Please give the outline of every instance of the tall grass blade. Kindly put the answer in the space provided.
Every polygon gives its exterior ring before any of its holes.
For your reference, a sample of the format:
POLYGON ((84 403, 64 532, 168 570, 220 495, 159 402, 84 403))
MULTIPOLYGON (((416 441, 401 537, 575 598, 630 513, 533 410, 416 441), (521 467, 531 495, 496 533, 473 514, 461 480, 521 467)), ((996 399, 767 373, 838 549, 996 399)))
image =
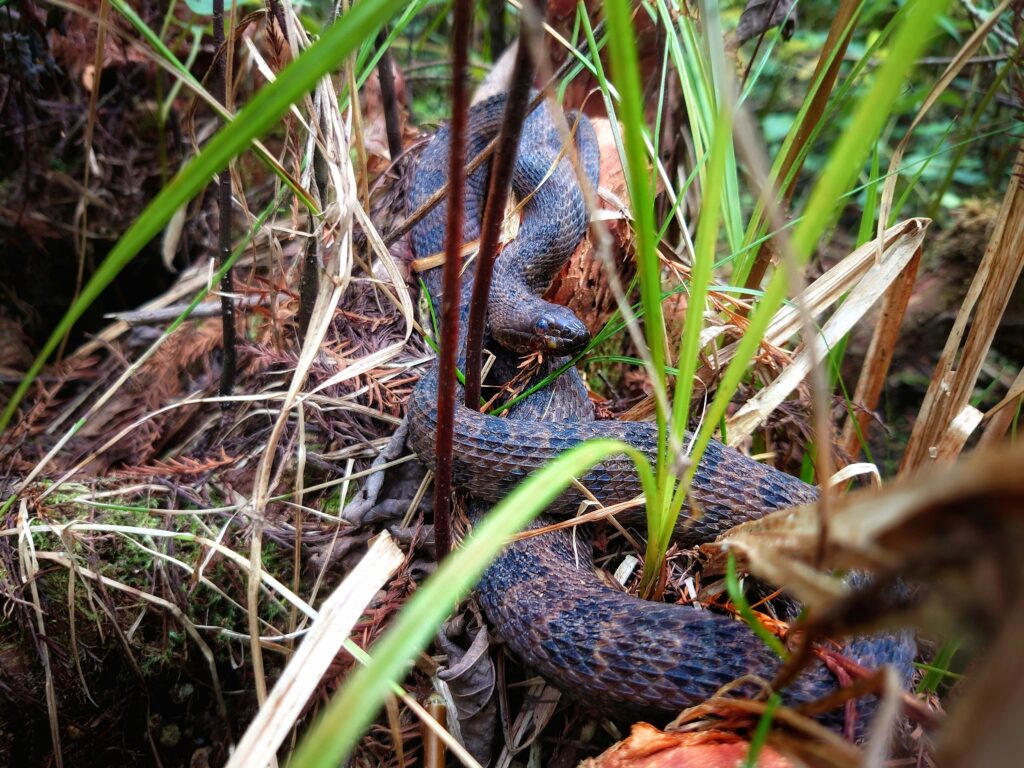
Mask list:
MULTIPOLYGON (((643 97, 630 4, 624 0, 609 0, 605 5, 612 69, 621 100, 619 114, 623 127, 624 148, 627 162, 625 170, 632 206, 641 299, 644 310, 644 330, 654 369, 653 375, 660 380, 654 384, 664 390, 664 373, 666 341, 660 289, 661 282, 660 265, 656 251, 653 186, 644 137, 644 112, 643 97)), ((667 416, 658 406, 659 444, 664 445, 664 433, 667 416)))
POLYGON ((319 40, 283 70, 277 80, 260 90, 238 114, 236 119, 217 133, 204 150, 184 167, 146 208, 110 252, 84 287, 79 297, 63 317, 22 379, 0 417, 0 433, 6 428, 22 399, 47 360, 74 324, 116 276, 149 241, 157 235, 178 209, 201 191, 213 176, 236 156, 247 149, 253 139, 269 130, 294 102, 302 98, 322 76, 333 69, 365 39, 373 37, 381 25, 404 4, 399 0, 364 0, 325 32, 319 40))

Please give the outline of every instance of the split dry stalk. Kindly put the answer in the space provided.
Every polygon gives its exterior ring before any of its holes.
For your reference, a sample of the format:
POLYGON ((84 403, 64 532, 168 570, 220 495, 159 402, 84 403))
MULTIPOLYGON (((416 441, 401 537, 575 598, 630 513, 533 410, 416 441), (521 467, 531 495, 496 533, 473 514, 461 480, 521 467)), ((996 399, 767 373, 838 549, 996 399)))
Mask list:
POLYGON ((900 471, 904 473, 935 460, 941 451, 956 457, 982 417, 969 402, 994 336, 1024 265, 1024 175, 1024 141, 1022 141, 990 242, 976 272, 935 370, 902 461, 900 471))

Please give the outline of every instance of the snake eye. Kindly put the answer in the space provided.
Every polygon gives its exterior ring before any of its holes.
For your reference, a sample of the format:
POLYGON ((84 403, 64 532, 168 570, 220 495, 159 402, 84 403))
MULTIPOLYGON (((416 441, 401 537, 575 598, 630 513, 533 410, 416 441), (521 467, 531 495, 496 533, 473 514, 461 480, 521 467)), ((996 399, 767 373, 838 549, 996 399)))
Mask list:
POLYGON ((540 334, 545 334, 549 330, 550 326, 550 320, 546 317, 541 317, 536 321, 535 326, 535 330, 540 334))

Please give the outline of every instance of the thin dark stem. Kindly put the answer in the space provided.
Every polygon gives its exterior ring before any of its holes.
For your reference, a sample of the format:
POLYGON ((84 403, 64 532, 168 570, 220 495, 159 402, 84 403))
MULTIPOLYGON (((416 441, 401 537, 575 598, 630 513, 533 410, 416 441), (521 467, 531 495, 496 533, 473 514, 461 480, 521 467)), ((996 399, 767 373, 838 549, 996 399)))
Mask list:
MULTIPOLYGON (((510 181, 517 155, 520 136, 529 105, 529 96, 534 74, 532 58, 521 34, 521 42, 517 48, 508 96, 498 137, 498 144, 493 157, 481 230, 476 272, 467 331, 465 372, 466 379, 465 402, 468 408, 479 410, 481 387, 482 351, 487 307, 494 262, 497 256, 499 233, 508 198, 510 181)), ((544 2, 536 3, 538 15, 542 15, 544 2)))
POLYGON ((402 153, 402 144, 398 106, 395 88, 393 65, 393 60, 389 49, 386 44, 387 36, 386 29, 382 29, 377 38, 377 46, 382 52, 378 64, 378 72, 388 145, 391 160, 395 161, 402 153))
POLYGON ((434 524, 436 556, 439 561, 451 550, 451 504, 456 355, 459 337, 459 278, 462 262, 461 253, 464 211, 465 150, 468 97, 465 81, 468 58, 468 47, 472 18, 472 2, 468 0, 455 0, 453 26, 454 56, 452 86, 452 120, 450 129, 449 186, 443 280, 441 353, 440 351, 434 489, 434 524))
MULTIPOLYGON (((319 290, 319 262, 318 255, 322 241, 316 236, 317 226, 317 219, 311 216, 308 225, 310 236, 306 244, 302 264, 299 291, 299 307, 296 319, 300 344, 304 341, 314 306, 319 290)), ((314 176, 318 206, 322 209, 326 206, 328 179, 327 162, 320 148, 316 146, 313 153, 314 176)))
POLYGON ((499 57, 506 47, 505 30, 505 0, 490 0, 488 6, 489 28, 491 55, 491 60, 496 61, 499 57))
MULTIPOLYGON (((236 373, 236 360, 235 310, 233 296, 233 270, 229 269, 224 274, 220 283, 223 350, 223 358, 219 391, 221 397, 232 394, 236 373)), ((230 258, 232 241, 231 224, 232 203, 230 169, 226 168, 218 174, 218 195, 219 217, 218 240, 219 259, 221 267, 230 258)), ((224 0, 213 0, 213 34, 217 72, 214 97, 227 106, 228 69, 227 64, 228 51, 225 45, 224 22, 224 0)))

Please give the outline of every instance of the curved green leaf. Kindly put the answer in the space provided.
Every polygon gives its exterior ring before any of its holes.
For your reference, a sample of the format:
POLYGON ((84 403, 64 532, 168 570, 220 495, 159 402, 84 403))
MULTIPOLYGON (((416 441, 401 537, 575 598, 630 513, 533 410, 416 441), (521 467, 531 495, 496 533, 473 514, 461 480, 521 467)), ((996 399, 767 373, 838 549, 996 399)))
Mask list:
POLYGON ((460 549, 444 560, 436 572, 419 588, 397 616, 393 624, 372 650, 373 660, 350 676, 303 739, 290 762, 291 768, 332 768, 341 762, 373 719, 395 680, 405 672, 408 662, 427 645, 437 628, 478 580, 486 567, 502 548, 510 535, 522 529, 541 512, 578 476, 602 459, 613 454, 625 453, 636 462, 645 490, 651 487, 654 479, 645 456, 626 444, 611 440, 596 440, 576 446, 528 478, 490 512, 460 549))

